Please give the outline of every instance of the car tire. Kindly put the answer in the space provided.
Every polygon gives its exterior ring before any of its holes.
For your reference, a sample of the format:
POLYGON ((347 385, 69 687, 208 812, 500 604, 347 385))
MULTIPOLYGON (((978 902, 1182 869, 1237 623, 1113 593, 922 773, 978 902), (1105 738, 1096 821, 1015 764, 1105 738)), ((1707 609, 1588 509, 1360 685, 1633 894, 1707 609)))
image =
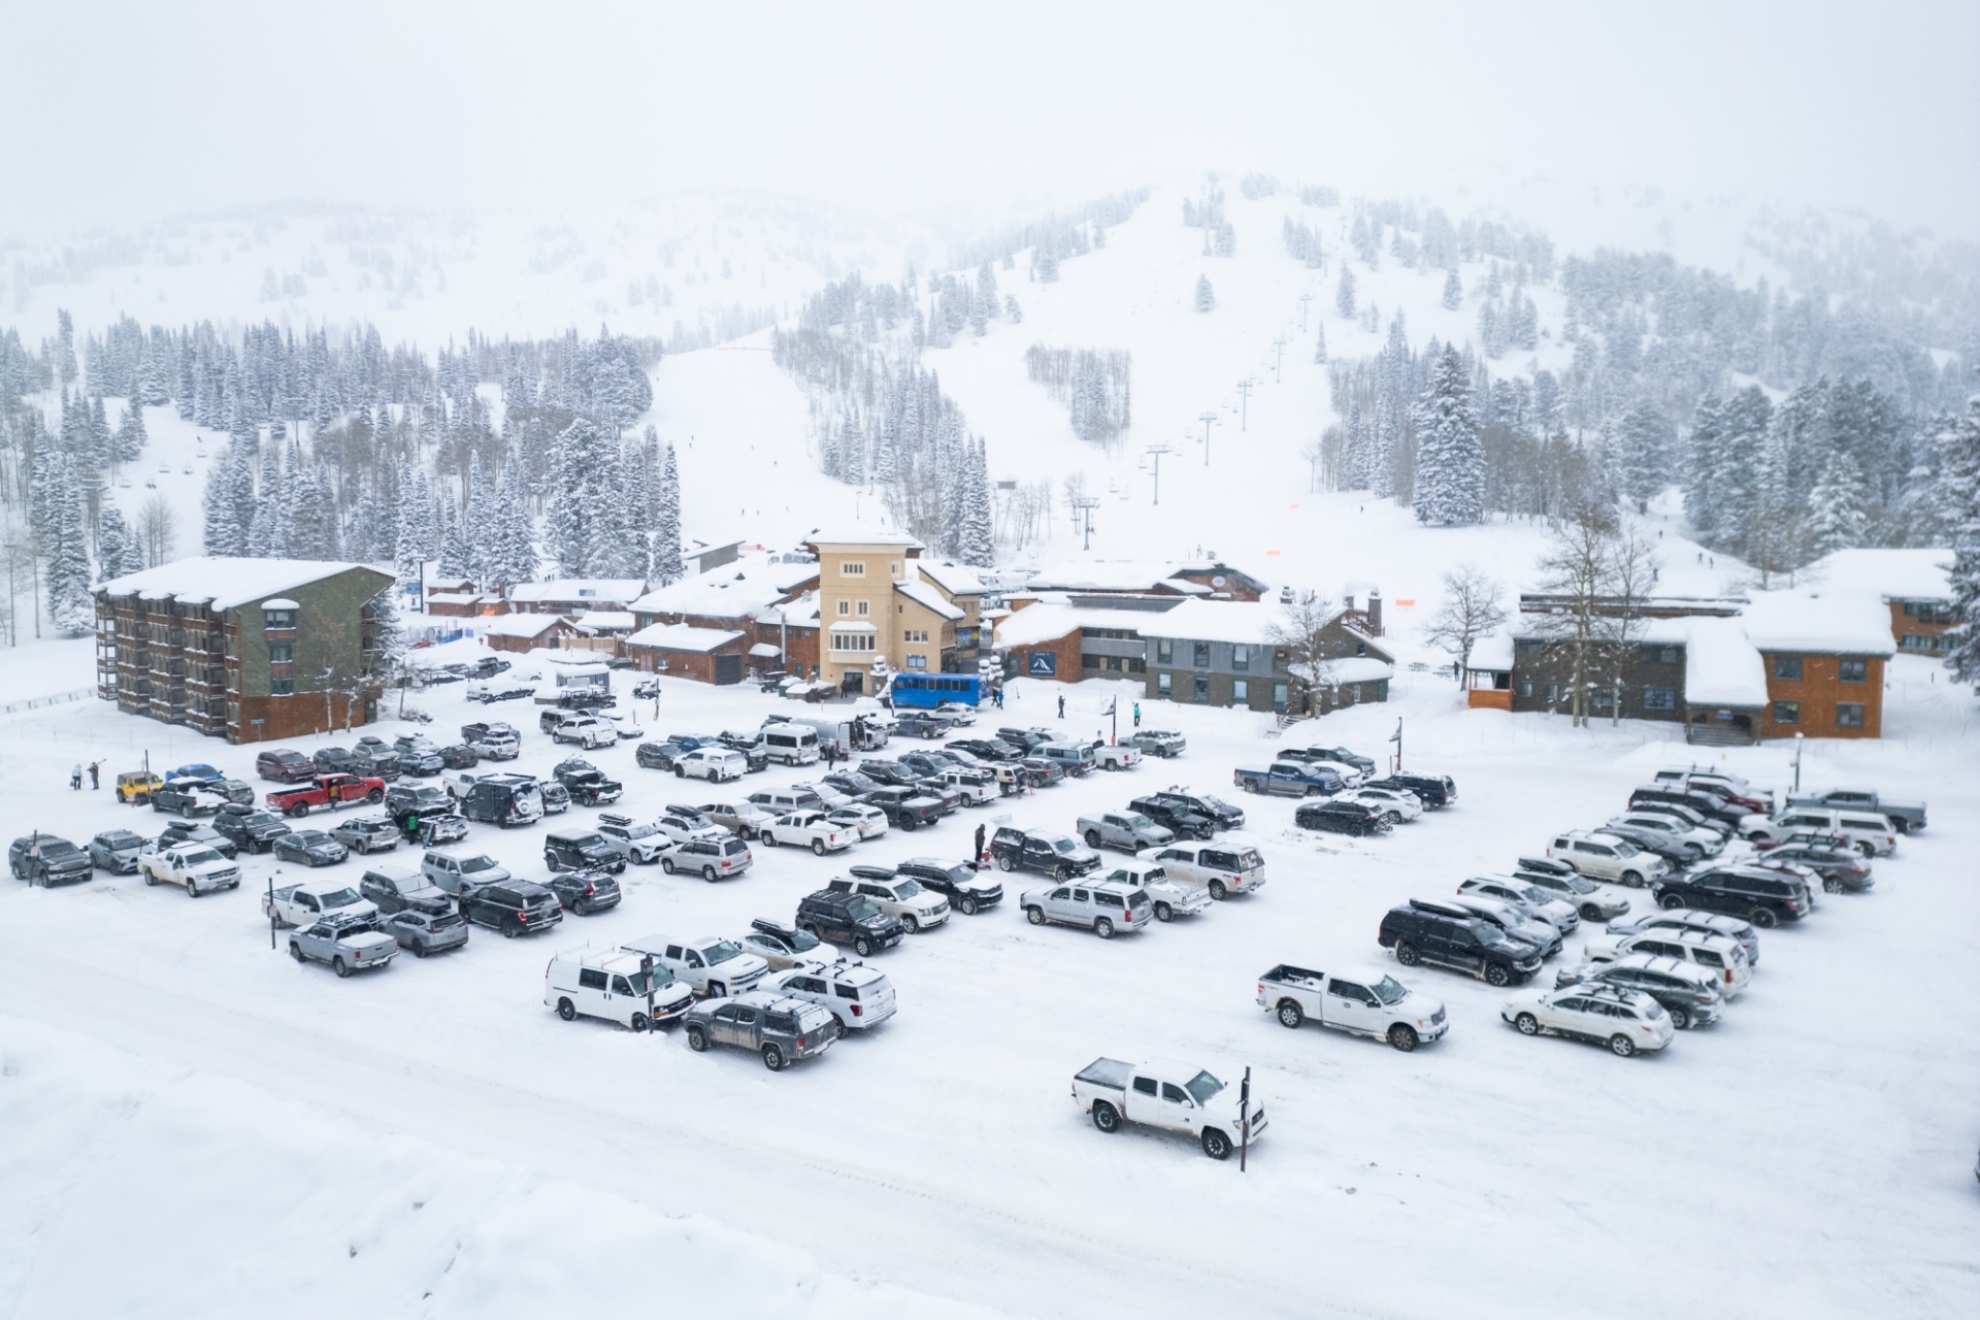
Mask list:
POLYGON ((1154 905, 1154 913, 1158 921, 1165 923, 1169 922, 1173 919, 1174 913, 1172 908, 1167 902, 1159 902, 1154 905))
POLYGON ((147 868, 140 868, 145 886, 152 886, 157 883, 155 875, 147 868))
MULTIPOLYGON (((189 878, 185 883, 185 891, 188 897, 196 899, 199 895, 199 892, 194 881, 189 878)), ((44 875, 44 889, 46 886, 44 875)))
POLYGON ((691 1050, 698 1052, 705 1052, 710 1045, 704 1028, 698 1024, 689 1024, 686 1029, 686 1041, 691 1050))
POLYGON ((1110 918, 1101 917, 1096 919, 1093 929, 1095 934, 1103 940, 1111 940, 1115 933, 1115 927, 1110 918))
POLYGON ((1511 974, 1502 963, 1489 963, 1484 970, 1484 978, 1486 982, 1496 988, 1502 988, 1511 983, 1511 974))
POLYGON ((1858 843, 1858 851, 1866 860, 1874 858, 1875 854, 1875 850, 1874 846, 1866 842, 1858 843))
POLYGON ((786 1060, 781 1048, 774 1044, 766 1044, 762 1049, 762 1057, 765 1067, 772 1072, 781 1071, 785 1066, 786 1060))
POLYGON ((521 932, 517 926, 513 925, 504 925, 502 928, 504 937, 511 939, 517 938, 521 932))
POLYGON ((1231 1152, 1232 1144, 1229 1138, 1222 1130, 1215 1128, 1205 1128, 1199 1142, 1205 1154, 1214 1160, 1226 1160, 1231 1152))
POLYGON ((675 867, 671 858, 662 858, 660 862, 661 867, 664 873, 671 875, 675 874, 675 867))
POLYGON ((1610 1051, 1619 1057, 1632 1057, 1637 1051, 1635 1044, 1627 1035, 1619 1033, 1609 1038, 1608 1045, 1610 1051))
POLYGON ((1625 870, 1621 876, 1621 883, 1626 887, 1639 889, 1645 886, 1642 874, 1634 870, 1625 870))
POLYGON ((1010 872, 1013 868, 1012 862, 1009 856, 999 856, 995 858, 995 866, 1001 871, 1006 872, 1010 872))
POLYGON ((306 817, 310 810, 310 803, 299 801, 292 804, 287 814, 293 818, 299 818, 306 817))
POLYGON ((384 797, 384 792, 380 789, 373 789, 366 796, 365 800, 368 804, 375 805, 383 801, 384 797))
POLYGON ((1675 910, 1685 907, 1685 901, 1682 896, 1675 894, 1666 894, 1660 900, 1660 906, 1667 910, 1675 910))
POLYGON ((567 998, 560 998, 555 1007, 558 1016, 565 1022, 573 1021, 577 1015, 573 1002, 567 998))
POLYGON ((289 951, 292 957, 296 962, 301 963, 305 961, 305 956, 299 944, 293 941, 289 944, 289 951))
POLYGON ((636 1034, 643 1034, 652 1029, 651 1019, 644 1012, 635 1012, 629 1022, 630 1030, 636 1034))
POLYGON ((758 833, 761 841, 766 848, 774 848, 780 845, 777 837, 773 834, 766 831, 758 833))
POLYGON ((1825 892, 1833 894, 1844 892, 1844 887, 1841 881, 1833 877, 1823 879, 1822 887, 1825 892))
POLYGON ((1104 1100, 1094 1102, 1091 1112, 1094 1126, 1103 1133, 1115 1133, 1122 1127, 1121 1116, 1113 1104, 1104 1100))
POLYGON ((1414 1028, 1406 1024, 1397 1023, 1391 1027, 1386 1038, 1390 1046, 1397 1051, 1407 1053, 1415 1051, 1420 1043, 1420 1037, 1414 1028))
POLYGON ((1222 880, 1213 880, 1207 887, 1212 898, 1217 901, 1223 901, 1228 898, 1228 891, 1222 880))
POLYGON ((855 937, 853 944, 854 951, 862 958, 870 956, 872 949, 871 939, 863 935, 855 937))
POLYGON ((1098 850, 1102 845, 1101 834, 1096 830, 1090 830, 1084 835, 1084 840, 1088 847, 1098 850))
POLYGON ((1602 920, 1602 911, 1595 904, 1583 904, 1580 910, 1582 920, 1592 922, 1602 920))
POLYGON ((811 844, 811 848, 815 855, 821 857, 825 855, 826 850, 824 840, 814 839, 811 844))
POLYGON ((978 910, 976 902, 973 898, 966 897, 958 901, 959 910, 966 916, 974 916, 978 910))
POLYGON ((1026 908, 1026 916, 1029 923, 1035 926, 1042 926, 1045 922, 1045 917, 1041 908, 1034 906, 1026 908))
POLYGON ((1407 967, 1413 967, 1419 965, 1421 961, 1421 956, 1418 950, 1411 944, 1406 941, 1398 941, 1394 947, 1395 956, 1398 962, 1407 967))
POLYGON ((338 977, 347 978, 350 974, 350 968, 344 959, 340 956, 335 956, 332 961, 332 968, 338 977))
POLYGON ((1529 1036, 1537 1036, 1540 1031, 1540 1025, 1534 1015, 1529 1012, 1521 1012, 1514 1018, 1514 1025, 1521 1034, 1529 1036))
POLYGON ((1293 999, 1282 999, 1276 1006, 1275 1014, 1281 1025, 1289 1029, 1296 1029, 1303 1025, 1304 1019, 1303 1008, 1293 999))
POLYGON ((685 779, 685 771, 683 766, 677 764, 674 767, 674 773, 677 778, 685 779))
POLYGON ((917 827, 918 822, 913 817, 905 816, 900 821, 900 829, 904 832, 913 832, 917 827))
POLYGON ((1675 1029, 1684 1030, 1692 1026, 1692 1020, 1688 1010, 1680 1006, 1666 1008, 1675 1029))
POLYGON ((900 920, 907 934, 916 934, 920 930, 918 919, 912 914, 902 915, 900 920))
POLYGON ((1756 907, 1749 915, 1749 921, 1758 929, 1772 929, 1778 925, 1779 918, 1772 909, 1764 907, 1756 907))

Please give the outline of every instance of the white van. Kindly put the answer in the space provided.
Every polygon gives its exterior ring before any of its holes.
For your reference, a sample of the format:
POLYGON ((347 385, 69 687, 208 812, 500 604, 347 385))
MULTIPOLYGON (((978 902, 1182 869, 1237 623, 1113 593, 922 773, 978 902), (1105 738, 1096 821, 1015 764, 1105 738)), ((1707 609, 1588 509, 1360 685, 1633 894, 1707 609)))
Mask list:
POLYGON ((1772 819, 1759 816, 1749 817, 1741 827, 1747 839, 1764 849, 1793 834, 1805 831, 1844 837, 1866 858, 1890 856, 1898 843, 1896 829, 1888 817, 1861 809, 1791 806, 1772 819))
POLYGON ((544 1002, 568 1022, 581 1015, 610 1019, 637 1032, 677 1020, 694 1003, 693 991, 657 960, 653 960, 650 982, 639 954, 578 949, 556 954, 546 968, 544 1002))
POLYGON ((839 759, 844 759, 855 752, 877 750, 889 741, 889 726, 875 716, 863 715, 858 718, 856 730, 854 720, 836 720, 816 717, 774 715, 765 721, 761 733, 766 736, 777 729, 809 728, 816 734, 821 756, 826 745, 836 747, 839 759))
POLYGON ((758 742, 769 759, 790 766, 813 764, 820 760, 819 737, 816 729, 788 721, 767 725, 761 730, 758 742))

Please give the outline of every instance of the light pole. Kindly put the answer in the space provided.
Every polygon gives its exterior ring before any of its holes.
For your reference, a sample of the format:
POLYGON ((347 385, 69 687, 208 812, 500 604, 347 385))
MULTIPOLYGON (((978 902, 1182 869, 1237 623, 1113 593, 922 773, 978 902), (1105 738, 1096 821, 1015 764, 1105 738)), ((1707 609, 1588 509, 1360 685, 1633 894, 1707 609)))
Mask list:
POLYGON ((1159 482, 1160 462, 1161 456, 1171 451, 1166 444, 1148 445, 1147 452, 1154 460, 1153 476, 1154 480, 1154 505, 1159 507, 1159 482))
POLYGON ((1210 428, 1217 420, 1216 412, 1205 412, 1197 419, 1204 423, 1204 450, 1205 456, 1204 465, 1209 467, 1210 455, 1210 449, 1209 442, 1210 428))
POLYGON ((1248 430, 1248 397, 1254 386, 1251 379, 1247 378, 1239 382, 1237 387, 1241 397, 1241 431, 1248 430))

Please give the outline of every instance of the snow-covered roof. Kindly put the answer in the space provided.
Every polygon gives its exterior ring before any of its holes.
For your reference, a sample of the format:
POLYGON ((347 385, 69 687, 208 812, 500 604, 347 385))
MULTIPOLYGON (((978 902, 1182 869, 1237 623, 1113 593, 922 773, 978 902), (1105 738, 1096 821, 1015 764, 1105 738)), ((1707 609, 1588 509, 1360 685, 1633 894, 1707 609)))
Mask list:
POLYGON ((608 631, 619 630, 630 630, 636 626, 636 621, 629 611, 594 610, 585 612, 574 620, 578 627, 608 631))
POLYGON ((1514 638, 1510 631, 1502 629, 1484 635, 1475 641, 1469 659, 1469 669, 1488 672, 1510 672, 1514 667, 1514 638))
POLYGON ((1152 615, 1137 629, 1145 636, 1162 638, 1254 644, 1265 644, 1271 641, 1274 629, 1285 624, 1286 616, 1277 602, 1243 602, 1190 599, 1163 613, 1152 615))
POLYGON ((820 621, 820 594, 816 589, 804 593, 787 603, 773 606, 755 616, 755 621, 765 626, 817 627, 820 621))
POLYGON ((921 548, 922 543, 905 531, 877 525, 849 523, 820 527, 802 538, 806 545, 865 545, 921 548))
POLYGON ((1888 608, 1875 594, 1818 594, 1814 592, 1756 592, 1741 617, 1748 639, 1762 652, 1805 652, 1889 657, 1895 651, 1888 608))
POLYGON ((653 624, 639 630, 625 639, 625 645, 673 651, 697 653, 710 653, 743 637, 744 633, 737 631, 696 627, 684 624, 653 624))
POLYGON ((1811 564, 1798 575, 1799 582, 1824 594, 1851 594, 1875 596, 1883 600, 1949 600, 1952 594, 1949 575, 1954 552, 1943 548, 1863 548, 1839 550, 1811 564))
POLYGON ((776 645, 765 642, 759 642, 750 647, 748 653, 751 657, 760 658, 775 658, 781 655, 781 649, 776 645))
POLYGON ((438 592, 448 592, 459 591, 471 586, 471 580, 466 578, 433 578, 425 581, 425 588, 429 595, 438 592))
POLYGON ((1748 638, 1740 618, 1700 617, 1675 621, 1687 625, 1685 693, 1686 705, 1762 708, 1769 702, 1764 660, 1748 638))
POLYGON ((488 598, 480 593, 443 592, 430 594, 427 598, 428 604, 467 606, 477 604, 488 598))
POLYGON ((1206 570, 1212 566, 1145 561, 1095 560, 1091 561, 1069 561, 1032 575, 1024 585, 1031 590, 1046 590, 1119 592, 1150 591, 1163 587, 1188 595, 1210 595, 1212 588, 1176 577, 1180 571, 1206 570))
POLYGON ((301 607, 300 603, 291 599, 278 597, 261 601, 261 607, 265 610, 299 610, 301 607))
POLYGON ((391 575, 356 563, 291 559, 199 556, 175 561, 106 581, 96 588, 97 593, 115 596, 135 595, 154 600, 175 600, 189 604, 203 604, 223 612, 356 569, 364 569, 388 583, 391 575))
POLYGON ((1332 683, 1359 683, 1391 679, 1395 672, 1392 664, 1373 657, 1346 657, 1327 662, 1327 676, 1332 683))
POLYGON ((1098 628, 1141 631, 1146 623, 1164 616, 1156 612, 1075 605, 1055 600, 1041 600, 1003 617, 995 627, 995 648, 1000 649, 1030 646, 1064 637, 1075 629, 1098 628))
POLYGON ((640 597, 645 591, 645 582, 639 579, 563 579, 515 585, 510 591, 510 599, 521 602, 552 602, 594 600, 604 603, 625 605, 640 597))
POLYGON ((640 596, 630 604, 635 613, 737 619, 755 616, 819 575, 817 564, 772 563, 766 556, 748 556, 716 567, 704 574, 688 577, 640 596))
POLYGON ((563 616, 554 614, 509 614, 492 616, 476 621, 474 626, 485 636, 495 636, 533 638, 557 626, 569 623, 563 616))
POLYGON ((914 561, 920 575, 930 580, 949 596, 970 595, 982 595, 987 588, 974 569, 949 561, 935 561, 921 559, 914 561))
POLYGON ((830 626, 830 631, 844 633, 878 633, 877 627, 870 622, 846 619, 833 622, 830 626))
POLYGON ((945 599, 933 586, 916 581, 895 582, 896 591, 944 619, 952 622, 965 618, 965 612, 945 599))

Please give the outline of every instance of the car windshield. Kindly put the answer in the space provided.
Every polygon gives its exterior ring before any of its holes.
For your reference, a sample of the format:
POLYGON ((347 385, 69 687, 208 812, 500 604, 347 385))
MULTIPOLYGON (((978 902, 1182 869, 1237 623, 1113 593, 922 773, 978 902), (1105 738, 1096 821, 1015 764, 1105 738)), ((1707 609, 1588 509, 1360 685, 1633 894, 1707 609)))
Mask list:
POLYGON ((1614 846, 1619 857, 1629 858, 1637 856, 1639 852, 1636 846, 1625 839, 1617 838, 1614 846))
POLYGON ((1133 814, 1125 817, 1125 824, 1130 828, 1138 830, 1149 830, 1155 828, 1154 823, 1145 815, 1133 814))
POLYGON ((701 952, 711 966, 719 964, 735 958, 744 951, 732 941, 722 940, 703 948, 701 952))
POLYGON ((464 874, 472 874, 495 869, 499 869, 497 863, 490 857, 484 854, 462 860, 460 868, 464 874))
POLYGON ((903 899, 910 899, 922 893, 922 887, 915 881, 911 879, 902 879, 895 882, 893 886, 893 892, 896 898, 903 899))
MULTIPOLYGON (((223 860, 216 850, 202 848, 186 852, 182 855, 184 864, 190 866, 202 865, 219 862, 223 860)), ((58 855, 65 850, 72 851, 71 845, 64 844, 57 846, 43 845, 43 855, 58 855)))
POLYGON ((859 898, 848 905, 848 911, 851 918, 856 921, 863 921, 872 919, 881 915, 879 907, 869 899, 859 898))
POLYGON ((1585 894, 1595 892, 1597 888, 1596 883, 1576 874, 1561 878, 1574 893, 1585 894))
POLYGON ((1498 927, 1489 921, 1481 920, 1473 924, 1472 931, 1480 944, 1486 946, 1494 946, 1504 941, 1504 936, 1498 927))
POLYGON ((1401 1001, 1409 992, 1391 977, 1385 976, 1372 987, 1373 993, 1383 1005, 1392 1005, 1401 1001))
POLYGON ((346 887, 337 890, 325 892, 320 896, 322 905, 326 910, 353 904, 359 901, 359 895, 354 889, 346 887))
POLYGON ((245 816, 241 820, 242 826, 252 828, 268 826, 281 823, 279 818, 271 813, 259 812, 245 816))
POLYGON ((800 953, 818 948, 821 942, 818 938, 802 930, 798 930, 790 933, 785 939, 792 951, 800 953))
POLYGON ((1224 1083, 1206 1071, 1200 1071, 1195 1077, 1185 1084, 1185 1088, 1199 1106, 1206 1104, 1209 1100, 1224 1089, 1224 1083))
POLYGON ((51 840, 42 842, 40 846, 41 854, 44 858, 68 855, 80 851, 71 843, 64 840, 51 840))
POLYGON ((1221 799, 1210 796, 1205 796, 1201 800, 1204 805, 1215 811, 1236 813, 1236 809, 1221 799))
MULTIPOLYGON (((125 831, 106 833, 100 838, 103 845, 109 848, 118 850, 142 846, 144 840, 136 834, 125 831)), ((262 817, 262 819, 272 819, 272 817, 262 817)))
POLYGON ((1531 886, 1525 886, 1520 891, 1528 902, 1538 905, 1544 905, 1553 900, 1552 896, 1537 887, 1531 886))
POLYGON ((570 840, 572 846, 581 849, 594 849, 608 846, 601 835, 595 833, 588 835, 578 836, 570 840))
POLYGON ((1060 853, 1070 853, 1077 850, 1079 846, 1071 837, 1063 837, 1054 841, 1053 846, 1054 850, 1060 853))

